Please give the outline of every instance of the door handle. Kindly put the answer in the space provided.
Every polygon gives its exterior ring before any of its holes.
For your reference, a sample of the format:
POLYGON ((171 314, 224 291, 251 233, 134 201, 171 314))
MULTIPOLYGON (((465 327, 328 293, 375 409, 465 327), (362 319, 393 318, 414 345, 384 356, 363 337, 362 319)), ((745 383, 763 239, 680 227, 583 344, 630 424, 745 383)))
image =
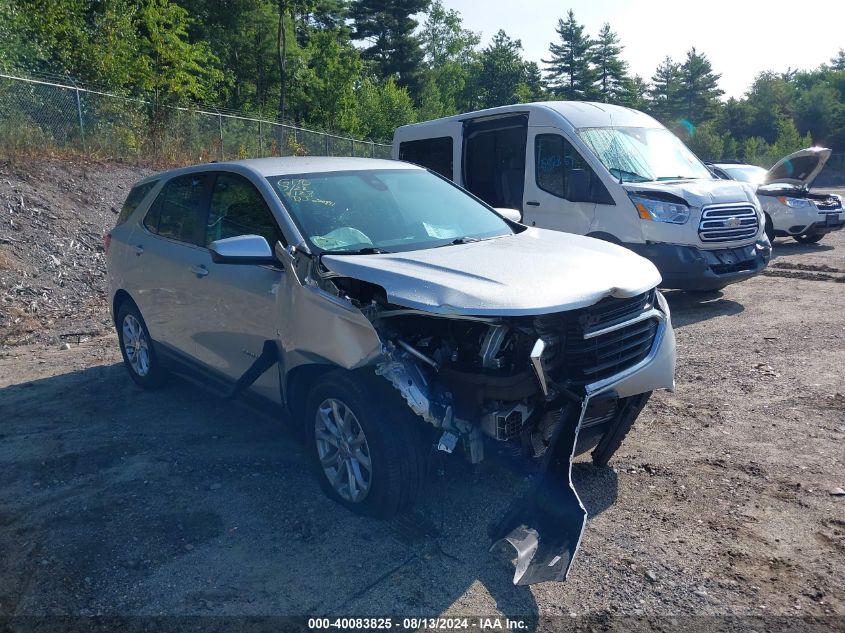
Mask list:
POLYGON ((141 256, 144 252, 144 248, 142 244, 139 244, 134 247, 134 251, 136 255, 137 256, 141 256))
POLYGON ((206 276, 209 274, 209 270, 203 265, 190 266, 189 270, 197 276, 197 278, 201 278, 206 276))
POLYGON ((526 201, 526 205, 533 206, 537 207, 540 206, 540 202, 536 201, 526 201))

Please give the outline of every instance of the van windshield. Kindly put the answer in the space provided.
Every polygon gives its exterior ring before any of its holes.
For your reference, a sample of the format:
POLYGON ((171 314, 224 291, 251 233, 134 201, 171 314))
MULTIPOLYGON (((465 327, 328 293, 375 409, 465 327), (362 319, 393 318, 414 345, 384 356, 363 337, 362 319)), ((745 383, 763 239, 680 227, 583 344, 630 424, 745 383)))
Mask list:
POLYGON ((499 215, 451 183, 425 170, 382 169, 272 176, 268 180, 310 246, 320 252, 362 254, 416 250, 485 239, 512 234, 512 229, 499 215))
POLYGON ((579 136, 614 177, 624 182, 641 182, 683 179, 713 179, 712 175, 698 158, 672 133, 664 128, 603 127, 605 128, 583 128, 578 131, 579 136))

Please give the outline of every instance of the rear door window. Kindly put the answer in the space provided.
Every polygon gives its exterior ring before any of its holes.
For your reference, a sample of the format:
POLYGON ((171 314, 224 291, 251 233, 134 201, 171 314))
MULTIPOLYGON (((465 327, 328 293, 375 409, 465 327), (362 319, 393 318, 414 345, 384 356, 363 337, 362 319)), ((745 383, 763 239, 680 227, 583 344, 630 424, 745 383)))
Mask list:
POLYGON ((211 176, 205 172, 177 177, 165 184, 144 220, 145 227, 152 232, 167 238, 199 246, 204 245, 205 237, 208 186, 211 176))
POLYGON ((212 193, 205 239, 206 245, 217 240, 244 235, 259 235, 266 238, 271 248, 281 239, 281 232, 264 199, 255 186, 244 177, 234 174, 221 173, 217 175, 212 193))
POLYGON ((132 188, 123 205, 117 219, 116 225, 122 224, 128 220, 146 196, 159 181, 155 180, 149 182, 137 185, 132 188))
POLYGON ((453 139, 449 137, 439 137, 435 138, 404 142, 400 143, 399 160, 407 161, 432 170, 451 180, 453 176, 453 139))

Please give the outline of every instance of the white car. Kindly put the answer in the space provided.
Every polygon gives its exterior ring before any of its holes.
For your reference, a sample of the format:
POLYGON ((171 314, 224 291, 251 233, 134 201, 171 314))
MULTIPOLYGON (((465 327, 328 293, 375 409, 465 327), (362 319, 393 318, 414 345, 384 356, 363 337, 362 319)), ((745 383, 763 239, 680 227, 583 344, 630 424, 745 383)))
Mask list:
POLYGON ((773 243, 776 237, 791 237, 803 244, 817 243, 828 233, 842 229, 845 224, 845 213, 843 209, 841 196, 828 193, 811 193, 810 188, 830 157, 831 149, 812 147, 791 154, 780 160, 768 171, 752 165, 724 163, 714 163, 709 166, 721 178, 743 181, 758 185, 757 194, 765 214, 767 235, 773 243))

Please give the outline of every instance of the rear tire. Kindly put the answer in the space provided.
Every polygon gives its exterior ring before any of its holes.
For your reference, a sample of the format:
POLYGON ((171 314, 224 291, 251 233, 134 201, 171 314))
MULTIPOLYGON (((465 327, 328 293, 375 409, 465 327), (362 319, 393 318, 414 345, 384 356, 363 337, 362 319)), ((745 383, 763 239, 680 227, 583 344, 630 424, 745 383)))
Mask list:
POLYGON ((121 352, 125 366, 134 382, 145 389, 154 389, 160 387, 165 381, 167 374, 156 355, 148 329, 138 308, 131 300, 124 300, 117 311, 116 326, 121 352))
POLYGON ((304 408, 307 438, 316 467, 315 471, 326 494, 334 500, 354 512, 380 518, 389 518, 410 509, 419 495, 425 480, 429 450, 422 421, 409 409, 399 394, 383 378, 339 370, 324 374, 311 390, 304 408))
POLYGON ((823 233, 819 234, 813 234, 797 235, 793 236, 796 241, 802 244, 813 244, 817 243, 823 239, 824 235, 823 233))

